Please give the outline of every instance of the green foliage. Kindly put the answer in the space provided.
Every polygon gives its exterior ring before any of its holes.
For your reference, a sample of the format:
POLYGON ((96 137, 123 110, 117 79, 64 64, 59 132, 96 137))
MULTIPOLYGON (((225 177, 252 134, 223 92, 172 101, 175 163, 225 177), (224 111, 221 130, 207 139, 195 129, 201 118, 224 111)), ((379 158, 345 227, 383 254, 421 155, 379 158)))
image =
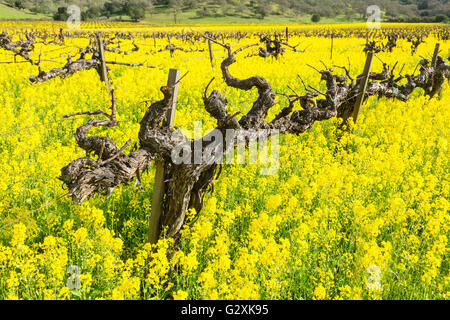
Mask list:
POLYGON ((57 21, 66 21, 68 19, 69 15, 67 12, 67 8, 65 7, 59 7, 56 13, 53 15, 53 19, 57 21))
POLYGON ((108 18, 114 15, 120 14, 124 14, 124 6, 122 1, 118 0, 111 0, 113 1, 108 1, 104 3, 103 10, 103 14, 108 18))
POLYGON ((99 17, 101 13, 101 11, 99 7, 98 7, 91 6, 86 9, 88 10, 82 11, 81 15, 81 19, 85 21, 99 17))
POLYGON ((321 17, 319 14, 313 14, 311 18, 311 21, 315 23, 318 23, 320 21, 321 17))
POLYGON ((127 2, 124 7, 124 11, 129 15, 132 20, 137 21, 142 20, 145 16, 145 4, 141 2, 137 1, 130 1, 132 2, 127 2))
POLYGON ((32 12, 28 9, 18 9, 14 7, 5 5, 1 3, 0 4, 0 19, 6 19, 10 20, 15 19, 25 19, 29 20, 44 19, 52 19, 49 16, 34 12, 32 12))

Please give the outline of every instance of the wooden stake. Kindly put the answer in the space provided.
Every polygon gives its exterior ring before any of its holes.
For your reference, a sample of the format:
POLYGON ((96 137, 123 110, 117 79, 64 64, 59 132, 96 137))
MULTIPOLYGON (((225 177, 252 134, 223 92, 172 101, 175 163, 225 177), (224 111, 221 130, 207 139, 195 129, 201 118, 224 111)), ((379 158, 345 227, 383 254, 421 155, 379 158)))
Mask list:
POLYGON ((334 40, 334 32, 331 36, 331 61, 333 58, 333 54, 334 40))
POLYGON ((364 68, 363 75, 361 82, 360 90, 355 104, 353 112, 353 120, 355 124, 357 121, 361 106, 364 100, 364 96, 366 92, 368 81, 374 55, 373 51, 369 51, 367 55, 366 63, 364 68))
MULTIPOLYGON (((156 244, 160 236, 160 221, 163 210, 163 202, 165 191, 165 165, 164 161, 155 161, 155 178, 152 202, 152 210, 149 222, 148 242, 152 244, 156 244)), ((173 86, 173 101, 172 105, 169 109, 163 122, 163 125, 173 129, 178 90, 178 82, 180 78, 180 70, 176 69, 170 69, 167 85, 169 86, 173 86)))
POLYGON ((285 31, 286 37, 286 43, 289 43, 289 33, 288 28, 287 26, 285 31))
POLYGON ((435 49, 432 62, 431 66, 434 67, 436 66, 438 54, 439 54, 440 44, 441 43, 436 43, 435 49))
MULTIPOLYGON (((168 34, 167 36, 169 44, 169 48, 172 48, 171 39, 170 35, 168 34)), ((174 50, 170 49, 169 50, 171 57, 173 57, 173 51, 174 50)))
POLYGON ((108 93, 110 93, 110 84, 108 76, 107 71, 104 54, 104 49, 102 40, 99 33, 96 33, 97 42, 100 56, 101 64, 101 71, 102 69, 101 77, 102 81, 104 81, 108 89, 108 93))
POLYGON ((210 60, 212 68, 216 67, 214 65, 214 58, 212 48, 211 40, 209 38, 208 40, 208 44, 209 52, 210 60))

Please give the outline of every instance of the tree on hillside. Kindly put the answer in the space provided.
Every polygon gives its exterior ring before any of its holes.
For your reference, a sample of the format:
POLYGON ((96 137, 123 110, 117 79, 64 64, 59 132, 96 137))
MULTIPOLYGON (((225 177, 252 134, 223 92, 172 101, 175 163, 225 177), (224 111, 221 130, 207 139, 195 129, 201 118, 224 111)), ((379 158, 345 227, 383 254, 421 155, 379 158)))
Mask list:
POLYGON ((313 14, 311 18, 311 21, 317 23, 320 21, 321 17, 319 14, 313 14))
POLYGON ((123 1, 119 0, 111 0, 113 1, 108 1, 104 3, 103 8, 103 13, 106 17, 110 18, 112 16, 116 14, 124 14, 124 7, 125 5, 123 1))
POLYGON ((254 1, 251 2, 252 8, 255 15, 259 19, 264 19, 267 15, 271 13, 271 4, 269 0, 261 0, 263 1, 258 1, 257 3, 254 1))
POLYGON ((181 0, 169 0, 169 4, 168 5, 172 12, 174 17, 174 22, 176 25, 177 21, 177 16, 179 12, 180 12, 183 5, 183 1, 181 0))
POLYGON ((145 18, 145 14, 148 2, 139 0, 133 0, 135 1, 130 1, 126 2, 125 6, 125 10, 126 14, 130 16, 131 19, 137 22, 138 21, 144 18, 145 18))
POLYGON ((81 12, 81 19, 84 21, 97 18, 101 15, 101 11, 100 7, 94 6, 89 6, 87 9, 87 10, 81 12))
POLYGON ((69 14, 67 12, 67 8, 65 7, 60 7, 56 10, 58 11, 53 15, 53 19, 57 21, 67 21, 69 17, 69 14))

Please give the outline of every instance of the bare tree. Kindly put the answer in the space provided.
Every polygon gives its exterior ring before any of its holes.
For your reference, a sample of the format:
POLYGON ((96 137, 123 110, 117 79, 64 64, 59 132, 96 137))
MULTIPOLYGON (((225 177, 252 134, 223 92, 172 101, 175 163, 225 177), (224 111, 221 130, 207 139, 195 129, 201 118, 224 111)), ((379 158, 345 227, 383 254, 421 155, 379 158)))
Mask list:
POLYGON ((181 0, 170 0, 169 3, 169 7, 171 10, 173 14, 174 18, 174 23, 177 24, 177 16, 179 12, 180 12, 183 4, 183 1, 181 0))

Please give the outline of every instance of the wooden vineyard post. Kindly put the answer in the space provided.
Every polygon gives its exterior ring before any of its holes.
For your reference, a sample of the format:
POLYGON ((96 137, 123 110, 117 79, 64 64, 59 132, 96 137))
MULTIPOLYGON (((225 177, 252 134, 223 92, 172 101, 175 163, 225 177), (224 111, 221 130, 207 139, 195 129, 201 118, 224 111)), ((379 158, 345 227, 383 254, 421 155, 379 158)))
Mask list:
POLYGON ((289 43, 289 31, 287 26, 285 32, 286 39, 286 43, 289 43))
POLYGON ((330 56, 331 61, 333 60, 333 56, 334 42, 334 32, 331 36, 331 58, 330 56))
POLYGON ((439 54, 440 44, 441 43, 437 43, 435 47, 435 49, 433 57, 431 66, 434 67, 436 66, 438 54, 439 54))
POLYGON ((364 69, 361 81, 361 84, 359 92, 354 108, 352 118, 353 116, 353 120, 355 124, 356 123, 360 110, 362 104, 364 100, 364 96, 366 92, 367 87, 369 78, 369 74, 371 69, 374 53, 373 51, 369 51, 367 55, 366 63, 364 69))
POLYGON ((167 36, 169 44, 169 49, 170 47, 169 51, 172 58, 173 56, 173 52, 174 52, 172 48, 171 39, 170 35, 168 34, 167 36))
MULTIPOLYGON (((155 161, 155 178, 152 202, 152 210, 149 222, 148 241, 149 243, 154 244, 158 241, 160 234, 160 220, 163 210, 163 200, 165 192, 165 184, 164 180, 165 176, 165 165, 164 161, 157 160, 159 161, 155 161)), ((173 101, 172 105, 163 121, 163 126, 173 128, 178 91, 178 82, 180 78, 180 69, 170 69, 167 85, 169 86, 173 86, 173 101)))
POLYGON ((107 69, 105 61, 104 53, 104 49, 102 40, 99 34, 100 33, 96 33, 97 42, 100 56, 101 64, 101 75, 102 81, 104 81, 108 89, 108 94, 110 90, 109 91, 110 85, 109 80, 107 72, 107 69))
POLYGON ((212 68, 214 68, 215 67, 214 62, 214 58, 212 48, 211 40, 209 39, 208 38, 208 41, 209 55, 212 68))

